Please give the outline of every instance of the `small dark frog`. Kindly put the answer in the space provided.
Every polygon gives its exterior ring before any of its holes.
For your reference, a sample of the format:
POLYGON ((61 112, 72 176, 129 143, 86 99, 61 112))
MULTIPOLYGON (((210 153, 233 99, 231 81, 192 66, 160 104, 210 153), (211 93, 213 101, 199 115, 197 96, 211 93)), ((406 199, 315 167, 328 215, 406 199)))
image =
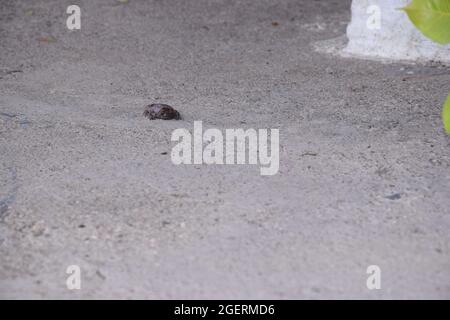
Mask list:
POLYGON ((168 105, 164 104, 152 104, 147 106, 146 105, 143 115, 149 119, 152 120, 158 119, 167 120, 180 120, 181 118, 180 113, 172 107, 168 105))

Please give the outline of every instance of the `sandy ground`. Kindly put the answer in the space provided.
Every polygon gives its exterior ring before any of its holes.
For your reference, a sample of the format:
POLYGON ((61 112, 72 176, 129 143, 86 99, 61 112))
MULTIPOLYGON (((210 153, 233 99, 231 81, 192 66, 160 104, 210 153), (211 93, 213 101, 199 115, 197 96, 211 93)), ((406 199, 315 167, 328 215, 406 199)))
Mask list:
POLYGON ((439 65, 390 64, 338 57, 313 50, 316 43, 344 35, 350 15, 350 1, 246 0, 221 1, 135 0, 122 4, 114 0, 76 0, 82 11, 81 30, 70 32, 65 25, 67 6, 74 1, 2 0, 0 6, 0 298, 313 298, 450 298, 450 137, 445 135, 440 118, 441 106, 449 90, 450 68, 439 65), (280 128, 280 172, 274 176, 260 176, 258 166, 174 166, 170 159, 172 131, 177 128, 192 128, 194 120, 202 120, 205 127, 226 128, 280 128), (141 116, 145 105, 154 102, 167 103, 180 110, 182 121, 150 121, 141 116), (82 290, 73 291, 66 289, 66 267, 73 264, 81 266, 82 290), (382 269, 381 290, 366 289, 366 268, 374 263, 382 269))

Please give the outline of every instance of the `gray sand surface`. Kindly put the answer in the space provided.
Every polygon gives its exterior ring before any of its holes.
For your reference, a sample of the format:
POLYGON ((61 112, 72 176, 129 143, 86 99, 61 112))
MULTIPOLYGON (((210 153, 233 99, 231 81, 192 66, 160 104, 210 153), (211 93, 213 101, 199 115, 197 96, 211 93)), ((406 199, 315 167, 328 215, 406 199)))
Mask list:
POLYGON ((440 117, 441 107, 449 91, 450 69, 437 63, 426 65, 375 62, 336 56, 313 50, 316 43, 344 35, 350 16, 350 1, 246 0, 219 1, 155 0, 130 0, 125 5, 113 0, 76 0, 82 11, 81 31, 70 31, 65 27, 67 0, 4 1, 0 1, 0 298, 64 298, 226 298, 244 299, 349 298, 450 298, 450 137, 444 133, 440 117), (194 120, 202 120, 205 127, 226 128, 280 128, 280 172, 274 176, 260 176, 258 165, 176 166, 170 161, 171 133, 176 128, 192 129, 194 120), (184 116, 181 121, 150 121, 141 115, 148 103, 168 103, 184 116), (82 289, 73 291, 66 289, 66 266, 78 264, 82 271, 82 289), (382 269, 382 289, 368 291, 366 268, 374 263, 382 269))

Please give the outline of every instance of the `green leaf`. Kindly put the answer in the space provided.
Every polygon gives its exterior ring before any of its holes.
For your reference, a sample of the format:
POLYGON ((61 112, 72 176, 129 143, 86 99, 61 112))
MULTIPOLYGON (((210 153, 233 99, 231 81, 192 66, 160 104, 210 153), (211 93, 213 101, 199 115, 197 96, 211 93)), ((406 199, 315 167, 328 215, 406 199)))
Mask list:
POLYGON ((442 116, 444 124, 444 126, 448 134, 450 135, 450 93, 444 105, 442 116))
POLYGON ((412 22, 424 35, 436 42, 442 44, 446 44, 450 43, 450 0, 413 0, 409 5, 401 9, 405 11, 412 22))

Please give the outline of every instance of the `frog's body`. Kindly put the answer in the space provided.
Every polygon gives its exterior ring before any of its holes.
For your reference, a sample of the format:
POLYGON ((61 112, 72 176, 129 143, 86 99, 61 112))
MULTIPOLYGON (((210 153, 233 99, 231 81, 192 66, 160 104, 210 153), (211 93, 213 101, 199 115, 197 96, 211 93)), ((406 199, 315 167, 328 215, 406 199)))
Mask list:
POLYGON ((165 104, 153 104, 146 106, 145 110, 143 114, 143 115, 151 120, 159 119, 166 120, 180 120, 181 118, 180 113, 176 110, 170 106, 165 104))

